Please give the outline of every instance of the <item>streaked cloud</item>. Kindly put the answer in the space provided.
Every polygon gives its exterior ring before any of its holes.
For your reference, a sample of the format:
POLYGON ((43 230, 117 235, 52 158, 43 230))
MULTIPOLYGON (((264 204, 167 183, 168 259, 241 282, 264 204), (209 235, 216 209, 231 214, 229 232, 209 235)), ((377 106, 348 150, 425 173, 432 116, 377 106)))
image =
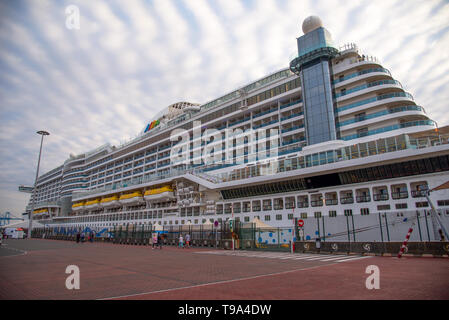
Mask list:
POLYGON ((392 73, 441 126, 449 124, 446 102, 449 98, 449 3, 437 0, 377 1, 362 0, 349 2, 341 0, 299 1, 251 0, 247 1, 229 0, 79 1, 1 1, 0 8, 0 145, 2 152, 0 166, 0 211, 8 210, 17 214, 24 209, 28 196, 15 192, 21 183, 33 185, 40 138, 34 132, 44 128, 52 134, 45 139, 41 173, 60 165, 69 155, 83 153, 108 142, 116 145, 136 135, 157 112, 172 103, 183 100, 204 103, 271 72, 288 66, 291 54, 296 52, 296 37, 301 36, 301 22, 309 15, 319 15, 337 43, 356 42, 365 53, 377 56, 392 73), (81 14, 80 30, 70 30, 65 27, 65 8, 72 4, 78 6, 81 14))

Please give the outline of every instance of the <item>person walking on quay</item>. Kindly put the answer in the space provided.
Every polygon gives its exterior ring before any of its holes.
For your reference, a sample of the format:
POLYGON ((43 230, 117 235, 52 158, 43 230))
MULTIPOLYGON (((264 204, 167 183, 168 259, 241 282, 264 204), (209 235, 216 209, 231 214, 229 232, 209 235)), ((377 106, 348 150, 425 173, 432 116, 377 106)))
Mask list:
POLYGON ((95 233, 93 232, 90 233, 89 241, 92 243, 93 243, 95 233))
POLYGON ((81 236, 79 230, 76 235, 76 242, 79 243, 80 241, 81 236))
POLYGON ((183 240, 184 242, 182 234, 180 234, 178 247, 184 248, 184 247, 183 240))
POLYGON ((158 234, 156 233, 154 233, 152 237, 152 249, 154 249, 155 245, 157 249, 158 239, 158 234))
POLYGON ((186 243, 186 247, 190 248, 190 235, 188 234, 186 234, 185 239, 186 243))
POLYGON ((157 238, 157 243, 159 247, 159 249, 162 249, 162 238, 161 234, 158 233, 157 238))

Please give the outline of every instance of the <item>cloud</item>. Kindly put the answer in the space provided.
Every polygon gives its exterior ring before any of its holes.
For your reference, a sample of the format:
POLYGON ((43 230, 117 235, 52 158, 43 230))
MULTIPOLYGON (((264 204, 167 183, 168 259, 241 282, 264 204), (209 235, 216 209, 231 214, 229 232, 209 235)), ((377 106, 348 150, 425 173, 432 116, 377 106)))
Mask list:
POLYGON ((207 102, 267 74, 288 66, 290 57, 296 50, 296 38, 302 34, 301 23, 310 14, 319 15, 337 43, 355 42, 365 52, 379 57, 383 63, 426 110, 431 118, 437 119, 440 126, 449 125, 449 117, 445 103, 448 99, 449 65, 449 3, 437 0, 379 1, 360 0, 348 2, 343 0, 295 1, 258 0, 254 1, 225 0, 209 1, 202 0, 100 1, 59 1, 12 1, 0 3, 0 146, 2 153, 0 160, 0 211, 22 212, 29 196, 16 192, 19 184, 33 185, 40 139, 35 131, 46 128, 52 135, 45 138, 41 169, 41 174, 61 165, 71 153, 78 154, 91 150, 107 142, 117 145, 126 138, 134 137, 160 110, 177 101, 207 102), (65 8, 72 3, 80 8, 80 30, 70 30, 65 27, 65 8))

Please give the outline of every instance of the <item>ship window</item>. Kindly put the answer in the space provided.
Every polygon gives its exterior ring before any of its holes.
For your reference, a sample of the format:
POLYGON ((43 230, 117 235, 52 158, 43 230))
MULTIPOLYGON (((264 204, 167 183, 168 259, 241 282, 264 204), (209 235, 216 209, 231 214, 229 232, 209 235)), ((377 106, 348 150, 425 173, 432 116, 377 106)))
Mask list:
POLYGON ((337 212, 335 211, 329 211, 329 217, 336 217, 337 216, 337 212))
POLYGON ((429 203, 426 201, 424 202, 417 202, 415 203, 416 207, 416 208, 420 208, 429 207, 429 203))
POLYGON ((405 162, 404 164, 403 162, 403 167, 405 175, 413 175, 413 172, 411 166, 411 162, 405 162))
POLYGON ((352 209, 345 209, 344 211, 344 215, 347 216, 352 216, 352 209))
POLYGON ((307 219, 308 214, 306 212, 302 212, 300 215, 302 219, 307 219))
POLYGON ((431 173, 432 171, 432 164, 430 160, 431 159, 426 158, 425 160, 424 158, 424 161, 426 168, 427 173, 431 173))
POLYGON ((441 156, 440 158, 439 156, 441 166, 443 170, 449 170, 449 163, 448 161, 449 157, 447 156, 441 156))
POLYGON ((395 205, 396 209, 406 209, 408 208, 407 203, 400 203, 395 205))
POLYGON ((438 200, 437 202, 438 206, 449 206, 449 199, 447 200, 438 200))
POLYGON ((432 166, 433 166, 433 170, 434 172, 438 172, 441 171, 441 167, 439 162, 438 159, 439 158, 434 157, 436 158, 431 158, 432 166))
POLYGON ((383 167, 385 170, 385 178, 392 178, 392 176, 391 167, 387 165, 388 166, 383 166, 383 167))
POLYGON ((419 173, 419 169, 418 166, 417 161, 411 161, 410 164, 410 169, 412 173, 412 174, 416 174, 419 173))
POLYGON ((314 217, 317 218, 321 218, 322 217, 322 213, 320 212, 314 212, 314 217))

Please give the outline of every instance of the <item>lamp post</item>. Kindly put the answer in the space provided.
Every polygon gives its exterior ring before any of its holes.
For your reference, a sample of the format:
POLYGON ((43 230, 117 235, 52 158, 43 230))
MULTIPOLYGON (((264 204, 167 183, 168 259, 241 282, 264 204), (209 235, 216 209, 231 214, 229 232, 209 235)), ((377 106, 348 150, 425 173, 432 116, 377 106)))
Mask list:
POLYGON ((31 237, 32 223, 33 219, 33 215, 36 198, 36 187, 38 178, 40 162, 42 149, 43 140, 44 136, 48 135, 50 134, 46 131, 41 130, 36 133, 40 135, 41 135, 41 139, 39 155, 36 176, 33 191, 33 196, 32 205, 30 213, 29 218, 28 239, 32 238, 31 237))

